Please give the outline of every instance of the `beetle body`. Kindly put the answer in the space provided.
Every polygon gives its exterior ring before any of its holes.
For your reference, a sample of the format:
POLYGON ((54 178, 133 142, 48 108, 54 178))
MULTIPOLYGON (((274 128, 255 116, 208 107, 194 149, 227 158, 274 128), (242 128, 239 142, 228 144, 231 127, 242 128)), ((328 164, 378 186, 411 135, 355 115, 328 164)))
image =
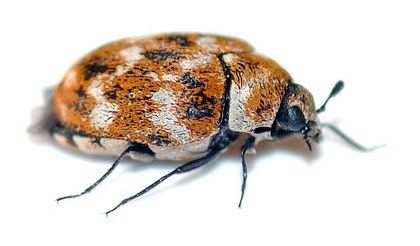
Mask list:
MULTIPOLYGON (((272 60, 253 52, 253 48, 246 43, 237 39, 213 35, 195 34, 165 34, 150 37, 125 39, 104 45, 88 54, 70 68, 62 81, 53 92, 52 107, 57 123, 50 131, 59 143, 76 147, 84 152, 94 154, 119 155, 129 144, 136 143, 140 150, 129 153, 132 158, 145 161, 154 159, 183 160, 196 158, 205 154, 215 136, 222 130, 228 129, 234 132, 254 135, 259 139, 272 139, 272 127, 287 89, 293 83, 291 77, 282 67, 272 60), (268 129, 256 134, 256 129, 268 129)), ((314 107, 312 97, 304 88, 297 90, 293 104, 301 108, 305 118, 313 117, 314 107)))
MULTIPOLYGON (((79 149, 86 153, 100 155, 117 155, 117 159, 104 175, 80 194, 62 197, 56 200, 78 197, 90 191, 110 174, 124 156, 143 161, 160 160, 189 160, 136 194, 122 201, 107 213, 111 212, 127 202, 144 194, 171 176, 196 169, 212 161, 243 134, 248 136, 241 149, 243 176, 241 202, 245 190, 247 173, 245 153, 254 153, 254 148, 261 140, 276 140, 295 133, 301 134, 311 150, 311 142, 319 140, 321 129, 317 114, 325 110, 326 103, 343 88, 343 82, 338 82, 324 104, 316 111, 311 93, 300 85, 294 83, 289 73, 273 60, 254 52, 250 45, 238 39, 216 35, 192 33, 164 34, 149 37, 124 39, 107 44, 89 53, 72 66, 52 94, 49 114, 45 128, 59 144, 79 149)), ((324 124, 357 148, 365 150, 333 126, 324 124)))

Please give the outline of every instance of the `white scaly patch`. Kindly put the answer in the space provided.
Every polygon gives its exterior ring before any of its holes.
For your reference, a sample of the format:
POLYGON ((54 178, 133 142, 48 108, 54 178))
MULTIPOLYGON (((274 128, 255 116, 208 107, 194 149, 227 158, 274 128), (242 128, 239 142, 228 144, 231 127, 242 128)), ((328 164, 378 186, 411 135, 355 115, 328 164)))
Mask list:
POLYGON ((116 76, 120 76, 124 74, 127 70, 126 69, 125 70, 123 66, 119 65, 117 66, 116 67, 115 74, 116 76))
POLYGON ((172 74, 164 74, 166 75, 162 75, 162 79, 165 81, 167 81, 176 82, 179 78, 179 76, 172 74))
POLYGON ((100 144, 95 142, 93 138, 84 136, 81 136, 77 134, 73 136, 73 140, 78 149, 83 152, 89 154, 100 155, 104 155, 109 154, 107 150, 103 148, 100 144))
POLYGON ((54 140, 59 144, 62 146, 69 148, 70 148, 74 147, 68 142, 67 136, 66 138, 64 135, 58 133, 54 133, 53 136, 54 140))
POLYGON ((96 104, 89 116, 91 124, 94 128, 99 129, 104 129, 108 127, 112 122, 115 116, 116 112, 118 112, 118 105, 107 101, 102 88, 103 84, 102 80, 98 78, 93 81, 88 89, 87 93, 96 99, 96 104))
POLYGON ((264 74, 258 74, 260 75, 248 81, 244 81, 243 85, 240 89, 234 80, 232 84, 230 92, 230 97, 229 120, 229 128, 232 130, 242 132, 251 132, 255 129, 259 127, 270 127, 274 119, 276 113, 271 117, 269 117, 260 122, 256 122, 248 116, 246 104, 251 96, 252 98, 252 89, 250 86, 257 84, 265 83, 269 83, 269 78, 264 74), (262 82, 263 79, 266 82, 262 82))
POLYGON ((213 37, 207 36, 203 36, 205 37, 201 37, 196 41, 199 46, 207 51, 216 51, 218 49, 218 45, 216 43, 216 39, 213 37))
POLYGON ((124 65, 118 65, 114 74, 106 74, 99 76, 93 81, 88 89, 87 93, 93 97, 96 101, 96 105, 92 110, 89 116, 91 125, 97 129, 106 129, 112 122, 116 114, 120 110, 117 104, 109 102, 104 95, 103 88, 104 83, 111 83, 117 76, 121 76, 135 66, 136 63, 143 57, 141 48, 137 46, 132 46, 124 49, 119 52, 124 59, 124 65))
POLYGON ((136 62, 140 59, 142 58, 141 51, 142 53, 142 49, 140 47, 136 46, 132 46, 132 47, 127 48, 120 51, 120 55, 124 57, 125 59, 126 64, 132 64, 136 62))
POLYGON ((229 129, 234 130, 232 131, 247 132, 252 131, 255 127, 251 119, 248 118, 246 112, 246 108, 244 103, 247 102, 250 95, 250 88, 247 83, 240 89, 237 84, 232 80, 232 85, 230 91, 230 97, 229 120, 229 129))
MULTIPOLYGON (((261 70, 256 71, 255 76, 246 80, 243 78, 241 89, 233 79, 230 91, 230 97, 229 120, 229 128, 232 130, 242 132, 252 132, 255 128, 262 127, 269 127, 274 120, 270 118, 258 123, 254 122, 254 120, 248 116, 247 111, 246 104, 252 95, 253 86, 263 84, 270 83, 270 71, 263 69, 259 69, 261 70)), ((236 62, 238 56, 233 54, 227 54, 223 56, 223 58, 227 65, 231 65, 236 62)))
POLYGON ((197 53, 199 54, 193 56, 195 57, 191 59, 184 59, 184 60, 180 62, 180 64, 183 70, 189 70, 193 68, 199 67, 205 65, 209 63, 211 59, 211 55, 209 54, 197 53))
MULTIPOLYGON (((246 108, 245 104, 250 96, 251 90, 249 86, 253 81, 244 81, 243 85, 240 89, 236 82, 232 78, 232 84, 230 90, 230 96, 229 119, 229 128, 234 131, 245 132, 249 132, 256 128, 252 120, 247 116, 246 112, 246 108)), ((227 54, 223 56, 223 58, 227 65, 231 65, 235 62, 237 58, 237 54, 227 54)))
POLYGON ((159 81, 159 78, 157 74, 153 72, 149 72, 145 75, 148 77, 152 78, 154 82, 155 81, 159 81))
POLYGON ((237 55, 232 53, 228 53, 228 54, 223 55, 223 60, 228 64, 232 64, 238 57, 237 55))
MULTIPOLYGON (((269 140, 273 140, 273 137, 271 135, 271 131, 266 131, 268 132, 265 132, 257 134, 252 132, 251 135, 255 137, 255 139, 254 146, 257 146, 259 142, 269 140)), ((252 155, 256 154, 256 148, 254 147, 247 149, 246 152, 247 155, 252 155)))
POLYGON ((171 133, 172 137, 177 140, 181 144, 187 143, 190 138, 189 131, 186 126, 179 122, 176 116, 176 97, 170 89, 161 89, 153 94, 152 100, 158 104, 162 105, 159 111, 154 113, 148 114, 148 118, 155 124, 161 127, 171 133))
POLYGON ((116 71, 115 74, 116 76, 120 76, 129 70, 144 56, 141 54, 142 50, 140 47, 136 46, 131 46, 133 47, 126 48, 120 51, 120 55, 124 58, 125 62, 124 65, 120 65, 116 67, 116 71))
POLYGON ((203 156, 207 153, 208 147, 213 137, 217 132, 216 130, 214 133, 209 136, 198 141, 187 143, 182 145, 170 146, 159 146, 148 144, 149 148, 155 153, 155 158, 159 160, 167 160, 184 161, 191 160, 199 158, 203 156))

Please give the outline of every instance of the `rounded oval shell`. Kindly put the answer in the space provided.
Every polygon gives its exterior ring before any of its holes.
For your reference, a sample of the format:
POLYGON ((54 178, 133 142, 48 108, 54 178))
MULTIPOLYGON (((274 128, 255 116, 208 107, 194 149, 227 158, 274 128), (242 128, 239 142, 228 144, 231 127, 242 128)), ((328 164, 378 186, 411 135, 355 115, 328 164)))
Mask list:
POLYGON ((150 37, 123 39, 103 46, 86 55, 70 69, 54 92, 52 101, 54 116, 65 127, 90 136, 111 138, 163 146, 183 145, 207 138, 217 133, 222 115, 226 80, 220 58, 222 53, 244 53, 252 51, 252 47, 246 43, 236 39, 214 35, 192 34, 164 34, 150 37))

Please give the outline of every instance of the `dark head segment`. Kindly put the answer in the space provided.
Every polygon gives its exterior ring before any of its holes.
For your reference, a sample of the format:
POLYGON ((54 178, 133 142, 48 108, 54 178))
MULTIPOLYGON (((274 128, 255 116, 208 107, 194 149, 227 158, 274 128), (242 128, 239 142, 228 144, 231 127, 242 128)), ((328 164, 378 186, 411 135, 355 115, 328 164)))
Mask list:
POLYGON ((329 96, 323 105, 316 111, 313 98, 310 92, 300 85, 292 83, 287 87, 285 94, 272 126, 271 132, 272 138, 280 138, 295 133, 302 134, 310 150, 311 150, 311 141, 318 142, 321 134, 321 126, 317 114, 324 111, 326 106, 327 102, 341 91, 344 85, 343 81, 338 81, 332 90, 329 96))

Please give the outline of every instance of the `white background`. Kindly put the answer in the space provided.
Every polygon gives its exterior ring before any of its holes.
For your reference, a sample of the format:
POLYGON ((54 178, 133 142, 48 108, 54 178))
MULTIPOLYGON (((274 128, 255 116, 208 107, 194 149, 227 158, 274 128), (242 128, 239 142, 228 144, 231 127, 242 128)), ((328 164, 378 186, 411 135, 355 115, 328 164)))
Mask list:
POLYGON ((38 1, 1 1, 0 8, 1 39, 0 43, 1 127, 2 134, 0 184, 0 245, 9 245, 214 245, 420 245, 420 176, 418 120, 420 63, 419 6, 413 1, 236 1, 122 1, 38 1), (257 149, 257 156, 249 159, 249 183, 242 210, 237 208, 241 182, 241 167, 237 150, 223 156, 215 163, 196 172, 173 178, 145 196, 125 206, 107 218, 103 213, 122 199, 136 192, 175 167, 174 163, 143 164, 127 160, 97 189, 85 197, 56 204, 54 198, 80 191, 100 176, 112 164, 113 158, 93 158, 67 151, 45 142, 33 141, 26 132, 32 109, 43 104, 42 90, 58 82, 67 68, 83 54, 101 44, 119 38, 166 31, 190 31, 211 32, 241 37, 254 45, 258 51, 275 59, 292 74, 296 82, 305 85, 313 94, 319 106, 336 81, 342 78, 347 83, 344 91, 328 105, 327 111, 319 117, 322 121, 335 123, 357 140, 367 145, 386 144, 386 147, 371 153, 360 153, 348 147, 336 137, 326 132, 315 153, 309 153, 300 138, 257 149))

